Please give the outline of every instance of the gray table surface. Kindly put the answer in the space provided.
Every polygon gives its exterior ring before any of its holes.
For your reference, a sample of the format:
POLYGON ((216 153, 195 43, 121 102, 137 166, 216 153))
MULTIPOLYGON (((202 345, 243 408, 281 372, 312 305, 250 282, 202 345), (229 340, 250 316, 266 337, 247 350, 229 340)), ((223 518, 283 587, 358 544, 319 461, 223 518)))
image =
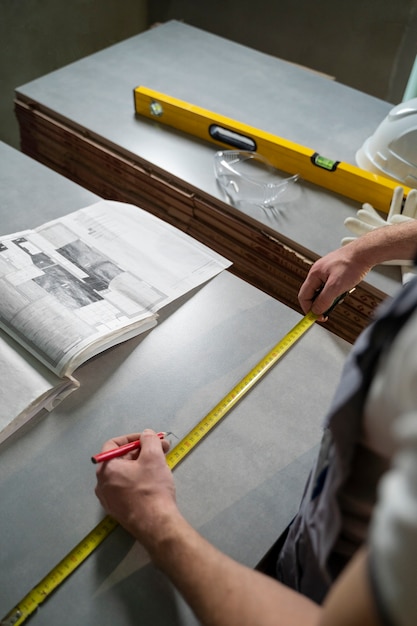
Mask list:
MULTIPOLYGON (((171 21, 17 88, 17 93, 37 103, 50 112, 130 155, 136 155, 189 185, 219 198, 226 199, 217 185, 213 171, 213 155, 219 147, 134 115, 133 88, 142 85, 189 102, 311 148, 329 158, 354 164, 355 152, 386 116, 392 105, 305 69, 177 21, 171 21)), ((320 255, 340 246, 341 238, 349 234, 343 220, 360 208, 360 204, 301 181, 297 198, 272 211, 253 206, 243 208, 249 215, 320 255)), ((395 291, 401 278, 398 267, 378 266, 368 277, 368 282, 389 294, 395 291)))
MULTIPOLYGON (((297 313, 225 271, 193 294, 163 310, 158 326, 147 335, 135 338, 97 357, 75 372, 82 387, 66 399, 59 407, 0 448, 0 618, 5 614, 104 517, 94 493, 95 473, 90 457, 107 437, 149 426, 159 430, 169 430, 182 437, 245 375, 300 318, 297 313)), ((350 346, 319 326, 314 326, 202 443, 174 470, 180 508, 198 530, 218 547, 247 565, 254 567, 295 513, 320 434, 323 417, 350 346)), ((143 549, 119 527, 31 619, 32 624, 131 625, 135 624, 194 625, 196 619, 166 579, 152 567, 143 549)), ((40 223, 95 201, 97 197, 3 144, 0 144, 0 206, 2 231, 10 232, 40 223)))

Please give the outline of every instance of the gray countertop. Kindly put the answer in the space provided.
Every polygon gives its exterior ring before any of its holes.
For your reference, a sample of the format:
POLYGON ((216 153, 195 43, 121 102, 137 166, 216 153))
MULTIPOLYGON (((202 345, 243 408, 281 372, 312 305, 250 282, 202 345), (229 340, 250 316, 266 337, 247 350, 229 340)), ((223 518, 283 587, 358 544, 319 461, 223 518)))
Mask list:
MULTIPOLYGON (((140 84, 311 148, 329 158, 354 164, 355 152, 385 117, 393 105, 352 89, 313 72, 177 21, 172 21, 156 27, 18 88, 16 93, 89 136, 99 137, 106 146, 132 158, 136 156, 193 188, 227 201, 216 182, 213 170, 213 157, 217 146, 135 115, 132 90, 140 84)), ((353 215, 360 205, 343 197, 302 181, 297 184, 299 192, 295 199, 272 211, 250 206, 243 209, 246 213, 319 255, 338 247, 342 238, 350 234, 344 226, 344 218, 353 215)), ((398 267, 381 266, 370 273, 367 281, 386 293, 394 293, 401 279, 398 267)))
MULTIPOLYGON (((90 458, 108 437, 147 426, 184 436, 280 339, 301 317, 294 311, 225 271, 212 281, 162 312, 158 326, 147 334, 121 344, 84 365, 75 373, 82 385, 57 408, 0 448, 0 525, 1 531, 0 616, 4 615, 94 527, 104 515, 94 495, 95 473, 90 458)), ((197 529, 217 546, 244 563, 254 567, 288 523, 296 509, 320 434, 322 420, 350 346, 323 328, 315 325, 197 448, 174 470, 180 508, 197 529)), ((194 617, 165 578, 153 568, 142 549, 119 527, 31 618, 32 624, 162 624, 196 624, 194 617)), ((8 147, 0 143, 1 225, 5 233, 41 223, 95 201, 97 197, 8 147)))

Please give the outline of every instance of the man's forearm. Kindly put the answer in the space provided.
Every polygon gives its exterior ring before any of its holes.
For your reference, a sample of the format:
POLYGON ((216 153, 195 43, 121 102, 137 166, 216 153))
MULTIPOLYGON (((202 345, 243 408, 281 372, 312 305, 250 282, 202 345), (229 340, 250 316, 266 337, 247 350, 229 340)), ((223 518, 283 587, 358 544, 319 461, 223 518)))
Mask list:
POLYGON ((360 237, 347 245, 355 247, 355 258, 363 257, 366 264, 373 266, 388 261, 396 259, 403 260, 413 260, 417 253, 417 220, 411 220, 407 222, 380 227, 360 237))
MULTIPOLYGON (((97 469, 96 494, 106 511, 121 523, 148 551, 155 565, 166 574, 192 608, 201 623, 208 626, 318 626, 328 613, 325 602, 323 609, 305 597, 262 574, 239 564, 208 543, 181 515, 176 504, 173 480, 162 449, 160 440, 154 432, 146 430, 141 433, 141 453, 124 460, 113 459, 97 469)), ((346 577, 348 592, 335 593, 335 601, 329 604, 330 611, 329 620, 321 623, 331 626, 367 626, 378 623, 377 619, 369 620, 376 616, 365 573, 366 559, 359 562, 363 578, 360 584, 362 589, 360 606, 355 596, 356 608, 352 613, 350 600, 356 593, 355 583, 357 575, 346 577), (339 606, 343 614, 343 620, 339 620, 339 606)), ((103 447, 103 452, 137 439, 137 433, 107 441, 103 447)))
POLYGON ((264 575, 240 564, 220 552, 196 532, 179 514, 167 524, 158 539, 147 546, 153 561, 169 578, 181 593, 191 607, 202 624, 213 626, 230 626, 236 624, 240 626, 301 626, 312 626, 317 624, 321 613, 321 608, 306 598, 264 575))

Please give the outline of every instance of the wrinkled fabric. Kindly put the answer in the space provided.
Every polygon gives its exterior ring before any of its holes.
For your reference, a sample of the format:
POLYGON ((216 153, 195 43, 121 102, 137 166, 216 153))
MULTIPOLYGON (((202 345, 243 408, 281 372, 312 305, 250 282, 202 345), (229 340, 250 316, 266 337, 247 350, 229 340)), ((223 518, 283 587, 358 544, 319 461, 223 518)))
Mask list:
POLYGON ((387 350, 396 336, 417 306, 417 280, 411 280, 394 299, 385 301, 379 310, 374 322, 360 335, 347 359, 329 411, 325 419, 323 436, 317 460, 309 476, 299 510, 288 530, 288 534, 277 560, 276 574, 280 581, 318 602, 322 602, 329 588, 347 562, 334 557, 333 551, 341 529, 341 514, 338 502, 338 494, 349 476, 356 445, 359 441, 366 397, 381 355, 387 350))

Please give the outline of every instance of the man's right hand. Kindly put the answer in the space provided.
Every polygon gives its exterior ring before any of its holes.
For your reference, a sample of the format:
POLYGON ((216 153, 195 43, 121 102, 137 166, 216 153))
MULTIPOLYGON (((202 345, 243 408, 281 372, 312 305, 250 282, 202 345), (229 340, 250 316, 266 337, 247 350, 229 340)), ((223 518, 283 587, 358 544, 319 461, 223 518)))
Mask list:
POLYGON ((97 482, 95 492, 104 509, 149 550, 163 531, 164 525, 174 514, 178 513, 175 496, 175 487, 172 473, 166 462, 165 453, 169 448, 169 442, 158 437, 154 431, 147 429, 142 432, 115 438, 106 442, 101 451, 106 451, 140 438, 141 448, 124 456, 100 464, 96 470, 97 482))

